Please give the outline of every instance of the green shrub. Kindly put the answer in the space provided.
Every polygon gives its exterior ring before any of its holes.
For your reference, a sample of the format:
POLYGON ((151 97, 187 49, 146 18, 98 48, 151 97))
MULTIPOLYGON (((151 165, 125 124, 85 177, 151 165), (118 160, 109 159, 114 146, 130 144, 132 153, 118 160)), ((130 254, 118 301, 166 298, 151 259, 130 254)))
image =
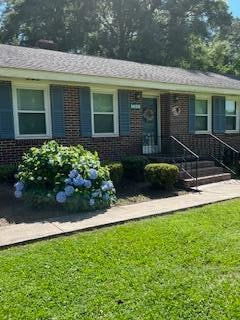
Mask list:
POLYGON ((15 165, 0 165, 0 182, 10 182, 14 181, 14 177, 17 172, 17 166, 15 165))
POLYGON ((145 175, 146 181, 150 182, 154 188, 155 187, 165 189, 172 189, 177 180, 179 175, 179 170, 177 166, 171 164, 161 163, 151 163, 153 164, 148 164, 145 168, 145 175))
POLYGON ((18 199, 22 197, 29 205, 36 206, 49 205, 59 203, 65 208, 69 210, 77 210, 82 211, 107 207, 115 200, 115 190, 110 179, 108 168, 101 166, 98 155, 85 150, 82 146, 75 146, 65 147, 54 141, 51 141, 38 148, 32 148, 22 157, 22 162, 19 166, 17 177, 19 181, 15 185, 15 195, 18 199))
POLYGON ((112 180, 114 185, 119 185, 122 179, 123 175, 123 167, 122 163, 118 162, 110 162, 105 164, 108 168, 110 173, 110 179, 112 180))
POLYGON ((123 158, 121 162, 122 162, 124 173, 124 175, 128 178, 132 180, 139 181, 143 181, 144 179, 144 169, 145 167, 148 163, 148 158, 144 156, 130 156, 123 158))

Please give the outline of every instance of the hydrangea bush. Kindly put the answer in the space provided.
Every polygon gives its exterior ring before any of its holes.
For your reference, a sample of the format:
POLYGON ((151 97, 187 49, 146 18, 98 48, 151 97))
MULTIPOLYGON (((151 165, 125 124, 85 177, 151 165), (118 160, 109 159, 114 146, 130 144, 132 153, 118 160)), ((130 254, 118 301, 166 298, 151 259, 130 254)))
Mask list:
POLYGON ((69 210, 79 210, 84 211, 109 207, 116 199, 115 190, 112 181, 110 181, 109 171, 107 167, 101 166, 97 152, 93 153, 86 150, 81 146, 75 146, 65 147, 53 141, 43 144, 40 148, 35 147, 31 148, 23 157, 22 162, 19 166, 17 177, 18 181, 15 185, 15 194, 16 198, 23 198, 26 202, 32 206, 39 206, 59 203, 65 208, 69 210))

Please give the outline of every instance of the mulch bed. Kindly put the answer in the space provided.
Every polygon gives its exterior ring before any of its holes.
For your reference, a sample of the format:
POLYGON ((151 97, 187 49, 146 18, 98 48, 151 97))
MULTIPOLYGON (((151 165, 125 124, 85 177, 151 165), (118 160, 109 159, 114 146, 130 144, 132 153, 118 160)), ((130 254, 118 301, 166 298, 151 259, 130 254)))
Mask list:
MULTIPOLYGON (((0 184, 0 227, 10 225, 8 224, 28 223, 45 220, 45 219, 54 217, 58 217, 66 214, 66 211, 62 210, 58 207, 49 209, 46 208, 42 209, 35 209, 27 207, 24 205, 23 201, 15 198, 13 193, 14 191, 12 184, 0 184)), ((164 191, 153 189, 146 183, 143 182, 139 183, 135 183, 125 180, 117 189, 117 193, 118 201, 116 205, 125 205, 158 199, 163 198, 175 196, 183 194, 187 192, 179 188, 173 191, 164 191)))

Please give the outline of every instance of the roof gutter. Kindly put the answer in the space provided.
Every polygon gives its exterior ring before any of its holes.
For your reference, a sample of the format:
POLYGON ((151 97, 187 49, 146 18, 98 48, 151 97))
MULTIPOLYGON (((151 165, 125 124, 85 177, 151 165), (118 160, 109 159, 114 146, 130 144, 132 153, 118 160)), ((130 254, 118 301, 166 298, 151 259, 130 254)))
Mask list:
POLYGON ((26 69, 10 68, 0 67, 0 77, 5 78, 10 78, 30 80, 42 80, 51 82, 58 81, 56 82, 72 83, 76 85, 82 84, 83 85, 95 84, 96 85, 104 85, 135 88, 150 89, 169 91, 175 92, 202 93, 207 93, 225 95, 240 95, 240 90, 236 89, 219 88, 191 85, 178 84, 170 83, 165 83, 153 81, 135 80, 124 78, 104 77, 100 76, 88 75, 73 74, 58 72, 43 71, 26 69))

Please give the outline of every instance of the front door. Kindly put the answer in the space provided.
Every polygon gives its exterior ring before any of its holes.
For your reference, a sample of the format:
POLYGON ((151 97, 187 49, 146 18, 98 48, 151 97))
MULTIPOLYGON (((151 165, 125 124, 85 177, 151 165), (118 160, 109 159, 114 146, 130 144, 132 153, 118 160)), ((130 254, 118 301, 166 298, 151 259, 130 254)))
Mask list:
POLYGON ((157 102, 157 98, 144 98, 143 101, 143 153, 146 154, 151 154, 160 152, 159 147, 158 126, 158 117, 157 108, 158 104, 157 102))

